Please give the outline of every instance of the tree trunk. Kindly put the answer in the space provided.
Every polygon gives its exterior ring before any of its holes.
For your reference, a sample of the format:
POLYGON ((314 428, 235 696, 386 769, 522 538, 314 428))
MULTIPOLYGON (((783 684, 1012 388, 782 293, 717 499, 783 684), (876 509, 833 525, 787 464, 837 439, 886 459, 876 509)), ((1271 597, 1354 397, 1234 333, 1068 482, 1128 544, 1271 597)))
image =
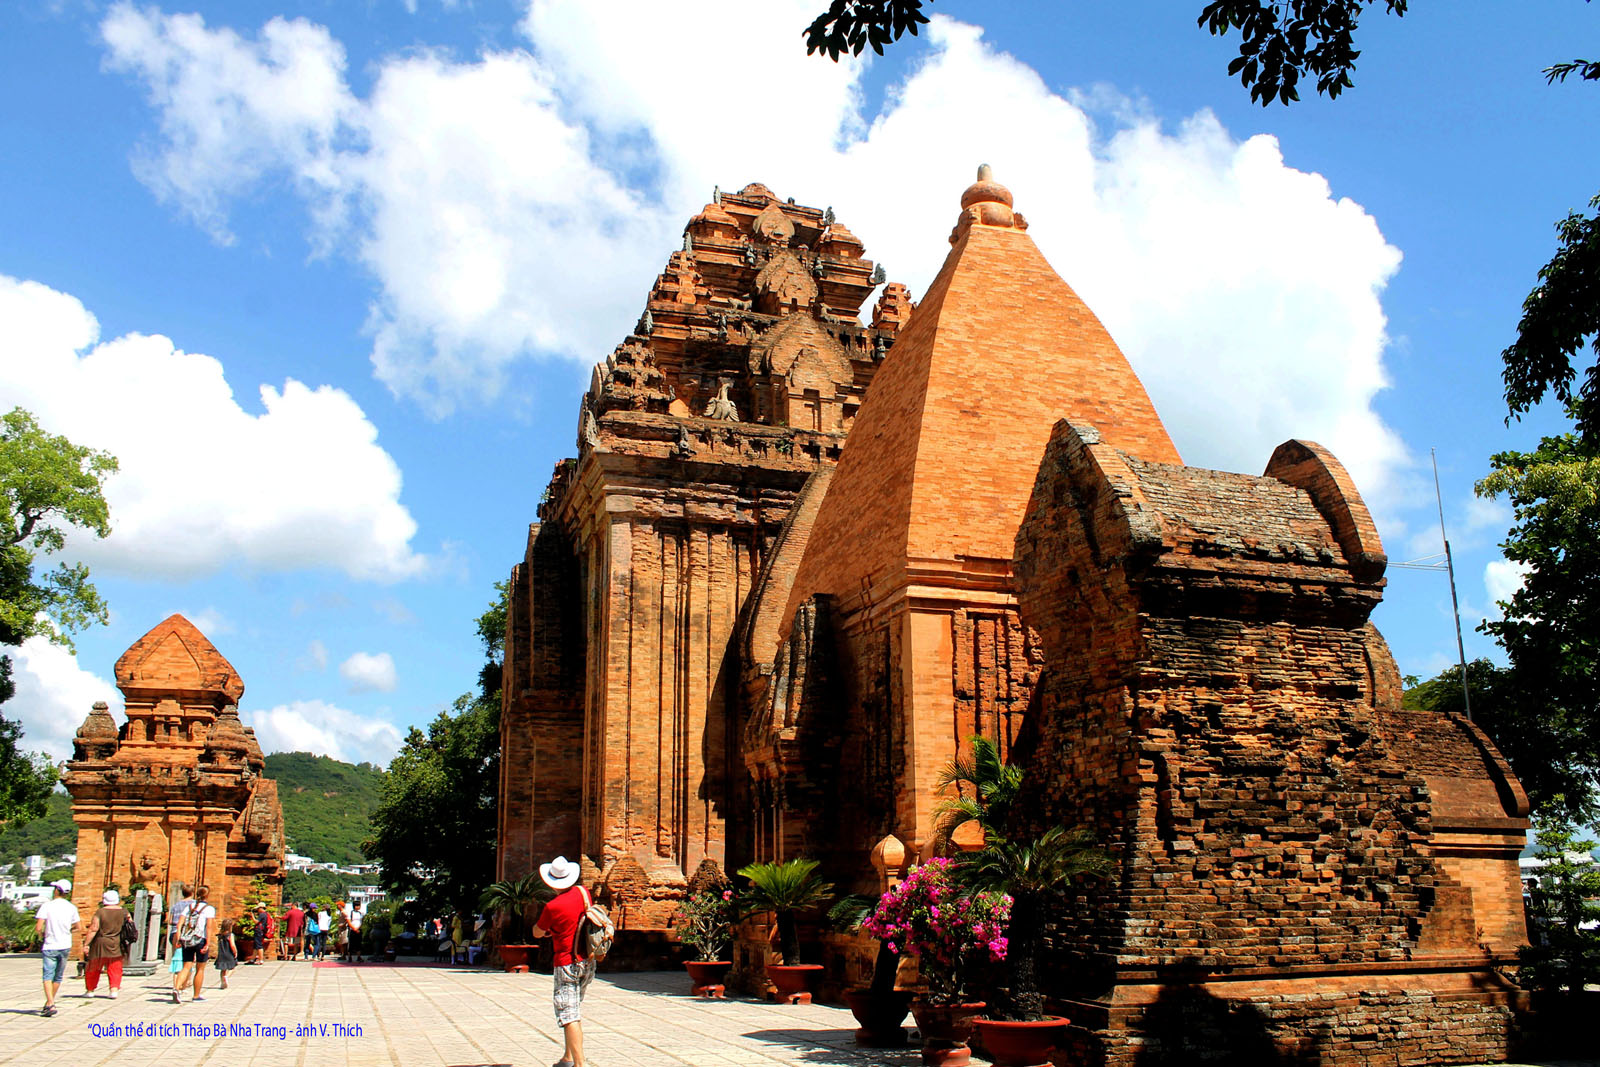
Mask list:
POLYGON ((800 964, 800 952, 796 922, 792 911, 779 911, 776 916, 780 943, 780 952, 785 966, 793 966, 800 964))
POLYGON ((893 991, 896 982, 899 959, 898 954, 890 951, 884 941, 879 940, 870 988, 875 995, 893 991))
POLYGON ((1038 901, 1030 895, 1020 895, 1014 898, 1008 932, 1007 966, 1010 976, 1006 1012, 1020 1019, 1037 1019, 1043 1017, 1043 995, 1038 986, 1037 959, 1041 948, 1043 913, 1038 901))

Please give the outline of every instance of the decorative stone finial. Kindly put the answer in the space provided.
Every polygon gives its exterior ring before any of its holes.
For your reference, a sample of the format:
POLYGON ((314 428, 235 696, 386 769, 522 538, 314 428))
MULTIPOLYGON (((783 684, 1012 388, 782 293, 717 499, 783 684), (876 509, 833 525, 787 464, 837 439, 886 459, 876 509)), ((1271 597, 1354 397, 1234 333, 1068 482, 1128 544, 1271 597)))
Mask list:
POLYGON ((687 231, 684 234, 682 251, 692 253, 694 249, 692 234, 687 231))
POLYGON ((887 279, 886 268, 880 263, 875 266, 871 276, 871 283, 874 285, 881 285, 886 283, 887 279))
POLYGON ((986 163, 978 168, 976 181, 963 192, 960 203, 963 210, 973 212, 975 221, 984 225, 1006 227, 1017 225, 1017 219, 1012 210, 1013 200, 1012 194, 1005 186, 994 180, 992 168, 986 163))

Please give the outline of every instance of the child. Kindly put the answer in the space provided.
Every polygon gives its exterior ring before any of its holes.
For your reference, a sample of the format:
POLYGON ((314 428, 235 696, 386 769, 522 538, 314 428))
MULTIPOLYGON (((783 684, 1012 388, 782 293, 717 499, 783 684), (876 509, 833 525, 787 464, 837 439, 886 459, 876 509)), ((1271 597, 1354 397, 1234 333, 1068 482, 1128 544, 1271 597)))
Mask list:
POLYGON ((219 929, 216 967, 220 977, 222 990, 228 988, 228 974, 237 964, 237 947, 234 935, 234 920, 224 920, 219 929))

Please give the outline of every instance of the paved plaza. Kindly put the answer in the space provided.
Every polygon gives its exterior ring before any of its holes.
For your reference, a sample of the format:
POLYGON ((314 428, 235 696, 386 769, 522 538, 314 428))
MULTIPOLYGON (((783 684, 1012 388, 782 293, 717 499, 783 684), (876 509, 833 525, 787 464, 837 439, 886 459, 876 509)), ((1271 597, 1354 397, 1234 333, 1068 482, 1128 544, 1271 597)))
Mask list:
MULTIPOLYGON (((204 1064, 220 1067, 395 1064, 401 1067, 541 1067, 555 1062, 562 1048, 550 1005, 550 977, 420 964, 350 966, 281 961, 237 969, 224 992, 209 972, 204 1002, 171 1004, 167 974, 125 979, 120 999, 84 998, 81 978, 63 982, 58 1016, 42 1019, 39 957, 0 955, 0 1063, 59 1064, 74 1067, 158 1061, 163 1067, 204 1064)), ((780 1065, 909 1067, 920 1060, 915 1050, 882 1051, 856 1048, 849 1011, 824 1005, 782 1007, 745 998, 709 1002, 688 996, 688 977, 681 971, 610 975, 597 978, 586 1002, 586 1048, 595 1067, 716 1067, 780 1065)), ((1566 1067, 1600 1067, 1600 1060, 1568 1061, 1566 1067)))

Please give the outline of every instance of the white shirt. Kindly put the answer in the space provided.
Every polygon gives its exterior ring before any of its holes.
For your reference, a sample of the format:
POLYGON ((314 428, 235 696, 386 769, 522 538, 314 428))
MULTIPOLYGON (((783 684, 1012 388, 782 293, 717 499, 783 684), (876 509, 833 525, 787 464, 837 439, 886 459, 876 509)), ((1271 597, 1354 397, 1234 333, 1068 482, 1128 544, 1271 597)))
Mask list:
POLYGON ((362 928, 363 914, 359 908, 350 908, 347 918, 347 922, 350 929, 354 931, 358 931, 362 928))
POLYGON ((331 933, 332 920, 330 914, 325 910, 321 910, 317 913, 317 917, 320 930, 325 933, 331 933))
POLYGON ((193 935, 193 944, 204 944, 208 936, 209 921, 216 915, 215 909, 207 903, 201 902, 195 902, 192 909, 195 920, 195 929, 193 935))
POLYGON ((44 920, 42 951, 54 951, 67 950, 72 947, 72 926, 82 921, 80 914, 68 898, 54 897, 39 907, 36 918, 44 920))

